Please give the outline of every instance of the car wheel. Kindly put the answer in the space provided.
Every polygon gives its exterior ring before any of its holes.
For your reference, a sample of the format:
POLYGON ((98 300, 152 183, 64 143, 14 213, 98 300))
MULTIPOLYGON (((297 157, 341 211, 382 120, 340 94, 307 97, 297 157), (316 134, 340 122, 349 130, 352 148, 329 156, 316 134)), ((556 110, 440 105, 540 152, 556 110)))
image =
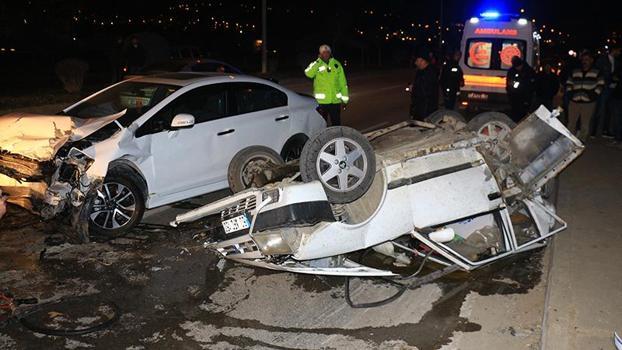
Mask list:
POLYGON ((298 134, 287 141, 281 153, 283 160, 287 163, 299 159, 303 148, 308 139, 309 138, 302 134, 298 134))
POLYGON ((97 190, 97 194, 92 199, 90 204, 89 223, 89 231, 92 233, 109 237, 116 237, 125 233, 130 230, 141 221, 145 210, 145 202, 143 193, 134 179, 130 176, 118 174, 114 174, 106 177, 103 182, 102 186, 97 190))
POLYGON ((467 128, 472 131, 476 132, 479 136, 492 141, 492 152, 496 154, 501 159, 505 159, 510 153, 504 148, 498 146, 499 143, 506 143, 509 139, 512 130, 517 124, 506 115, 499 112, 486 112, 477 115, 467 123, 467 128))
POLYGON ((424 121, 435 124, 447 123, 456 125, 458 122, 467 124, 465 118, 458 112, 453 110, 443 109, 439 109, 428 116, 424 121))
POLYGON ((300 170, 303 181, 308 182, 317 180, 321 182, 331 203, 349 203, 361 197, 369 188, 373 181, 376 170, 375 154, 371 145, 364 135, 349 127, 337 126, 324 129, 319 132, 304 146, 300 160, 300 170))
POLYGON ((280 155, 270 148, 262 146, 251 146, 239 151, 233 158, 228 167, 228 180, 230 189, 235 193, 239 192, 248 188, 252 187, 255 176, 262 173, 264 169, 284 164, 284 162, 280 155))

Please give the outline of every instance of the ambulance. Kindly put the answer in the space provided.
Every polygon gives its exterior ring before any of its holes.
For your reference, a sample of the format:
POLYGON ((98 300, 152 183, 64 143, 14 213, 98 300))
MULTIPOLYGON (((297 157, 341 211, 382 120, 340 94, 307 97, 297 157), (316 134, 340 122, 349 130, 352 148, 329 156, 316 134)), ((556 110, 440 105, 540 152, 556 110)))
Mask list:
POLYGON ((463 71, 465 84, 458 99, 458 108, 465 115, 472 115, 479 112, 490 111, 505 112, 509 110, 509 104, 506 92, 506 77, 507 71, 511 66, 511 58, 517 55, 533 67, 538 64, 539 56, 539 44, 540 36, 535 29, 533 23, 525 18, 514 15, 502 14, 496 11, 486 11, 477 17, 473 17, 465 23, 461 45, 463 56, 460 62, 460 66, 463 71))

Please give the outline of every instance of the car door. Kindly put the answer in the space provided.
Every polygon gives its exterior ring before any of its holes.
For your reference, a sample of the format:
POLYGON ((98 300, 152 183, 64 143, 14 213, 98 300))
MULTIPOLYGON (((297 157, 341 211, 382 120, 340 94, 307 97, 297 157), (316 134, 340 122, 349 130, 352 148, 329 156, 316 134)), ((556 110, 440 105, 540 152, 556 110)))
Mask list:
POLYGON ((169 202, 182 199, 199 194, 194 192, 199 188, 203 188, 202 192, 208 191, 207 187, 211 186, 218 187, 214 178, 212 168, 223 166, 214 162, 213 154, 218 154, 221 150, 214 147, 214 140, 222 130, 219 129, 222 120, 229 115, 228 104, 228 92, 225 84, 214 84, 198 87, 186 92, 161 109, 136 131, 136 137, 145 139, 152 158, 151 167, 153 182, 149 184, 150 195, 156 204, 162 204, 163 196, 169 199, 163 202, 169 202), (182 112, 194 116, 195 122, 190 128, 171 129, 170 125, 174 117, 182 112))
POLYGON ((218 137, 214 138, 211 147, 220 150, 213 155, 213 167, 209 169, 210 177, 226 181, 228 166, 235 154, 246 147, 259 145, 268 147, 279 153, 284 143, 290 135, 290 118, 287 103, 287 94, 269 85, 253 82, 236 82, 234 83, 227 83, 230 97, 229 107, 232 112, 228 118, 220 120, 214 122, 214 129, 219 130, 218 137))

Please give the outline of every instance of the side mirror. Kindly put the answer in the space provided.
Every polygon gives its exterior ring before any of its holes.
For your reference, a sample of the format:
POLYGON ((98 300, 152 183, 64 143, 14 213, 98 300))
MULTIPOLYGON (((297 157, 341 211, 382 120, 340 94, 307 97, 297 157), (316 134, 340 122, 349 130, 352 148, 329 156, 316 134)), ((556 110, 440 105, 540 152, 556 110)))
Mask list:
POLYGON ((195 122, 194 116, 190 114, 182 113, 176 115, 173 119, 171 123, 171 130, 187 128, 192 128, 195 122))

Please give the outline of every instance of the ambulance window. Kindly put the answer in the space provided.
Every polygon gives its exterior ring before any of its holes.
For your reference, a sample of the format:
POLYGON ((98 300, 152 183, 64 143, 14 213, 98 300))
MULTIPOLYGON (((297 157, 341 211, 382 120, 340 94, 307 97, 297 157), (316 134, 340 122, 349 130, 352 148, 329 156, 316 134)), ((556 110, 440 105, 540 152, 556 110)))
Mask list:
POLYGON ((472 68, 487 69, 491 68, 492 48, 492 41, 484 40, 471 40, 468 45, 467 58, 467 65, 472 68))
POLYGON ((511 60, 513 56, 517 56, 521 58, 525 59, 525 42, 516 40, 503 40, 501 49, 500 53, 501 69, 508 70, 511 66, 511 60))

